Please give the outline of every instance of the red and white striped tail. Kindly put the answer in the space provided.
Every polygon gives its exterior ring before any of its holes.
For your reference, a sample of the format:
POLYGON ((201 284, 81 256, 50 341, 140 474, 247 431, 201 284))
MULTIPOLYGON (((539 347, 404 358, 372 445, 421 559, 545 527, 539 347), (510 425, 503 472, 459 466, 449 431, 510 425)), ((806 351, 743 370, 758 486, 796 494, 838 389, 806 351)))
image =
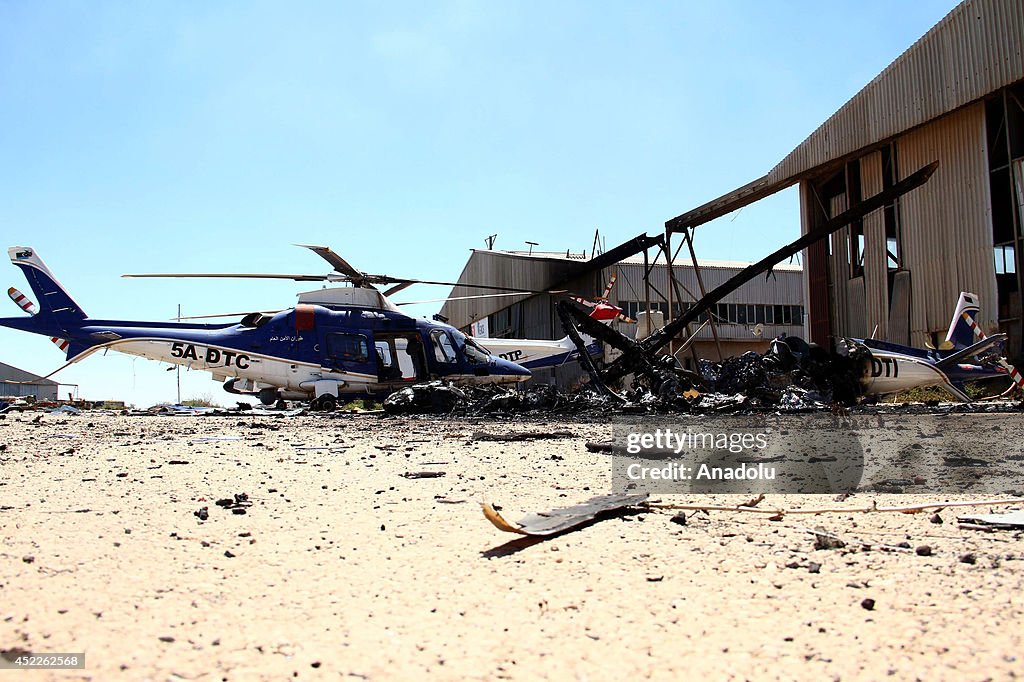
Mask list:
MULTIPOLYGON (((23 310, 31 315, 35 315, 37 311, 34 302, 14 287, 8 289, 8 296, 23 310)), ((50 341, 56 345, 60 350, 66 352, 69 345, 69 341, 56 337, 50 337, 50 341)))
POLYGON ((11 286, 8 290, 8 296, 23 310, 31 315, 35 315, 36 313, 35 304, 17 289, 11 286))
POLYGON ((1015 367, 1004 360, 1000 360, 998 363, 1006 369, 1010 377, 1017 387, 1022 391, 1024 391, 1024 378, 1019 371, 1015 367))
POLYGON ((967 312, 962 312, 961 316, 971 329, 978 340, 983 340, 987 337, 978 323, 969 316, 967 312))
MULTIPOLYGON (((1006 369, 1011 379, 1020 391, 1024 391, 1024 378, 1018 370, 1004 359, 1001 359, 996 363, 1006 369)), ((985 339, 986 335, 978 324, 964 311, 961 316, 972 330, 975 336, 979 341, 985 339)))

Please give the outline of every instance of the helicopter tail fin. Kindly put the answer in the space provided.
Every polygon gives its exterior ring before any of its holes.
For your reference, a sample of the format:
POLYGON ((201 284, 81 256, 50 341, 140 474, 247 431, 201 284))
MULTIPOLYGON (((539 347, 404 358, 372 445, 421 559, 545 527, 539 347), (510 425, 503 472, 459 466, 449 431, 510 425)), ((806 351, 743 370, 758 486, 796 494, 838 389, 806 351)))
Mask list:
POLYGON ((38 302, 39 310, 36 317, 41 317, 47 322, 49 317, 60 326, 66 325, 73 327, 88 317, 57 280, 33 249, 28 247, 11 247, 8 251, 12 263, 21 268, 38 302))
POLYGON ((72 337, 74 331, 81 327, 87 316, 55 278, 33 249, 26 247, 13 247, 9 249, 10 261, 21 269, 38 301, 38 309, 33 308, 30 301, 17 299, 25 297, 15 290, 7 293, 30 316, 0 318, 0 326, 16 329, 53 338, 62 350, 67 350, 69 358, 77 354, 66 340, 72 337))
POLYGON ((978 327, 976 317, 980 309, 979 300, 976 294, 965 292, 961 293, 956 307, 943 345, 952 349, 961 349, 971 346, 979 340, 985 338, 985 334, 978 327))

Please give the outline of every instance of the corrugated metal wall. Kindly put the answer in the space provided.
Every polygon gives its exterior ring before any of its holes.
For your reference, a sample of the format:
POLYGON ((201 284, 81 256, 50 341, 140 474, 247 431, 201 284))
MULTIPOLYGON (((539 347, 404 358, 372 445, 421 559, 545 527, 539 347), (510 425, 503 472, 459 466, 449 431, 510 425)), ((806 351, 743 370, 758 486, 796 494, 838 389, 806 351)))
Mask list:
MULTIPOLYGON (((840 336, 869 337, 877 326, 877 338, 921 346, 930 341, 931 332, 945 332, 960 291, 969 290, 980 295, 984 304, 980 320, 987 331, 994 331, 997 301, 992 256, 991 212, 989 198, 984 106, 980 101, 897 138, 894 150, 901 179, 937 159, 941 165, 928 183, 901 198, 898 207, 902 266, 906 271, 901 280, 913 287, 899 298, 901 312, 909 305, 910 338, 904 328, 891 328, 888 285, 888 263, 884 211, 875 211, 864 219, 864 276, 851 279, 849 226, 838 231, 830 238, 829 287, 833 333, 840 336)), ((859 158, 861 194, 870 198, 883 189, 882 154, 875 151, 859 158)), ((829 199, 829 216, 834 216, 847 209, 845 193, 829 199)), ((896 317, 906 319, 904 311, 896 317)))
POLYGON ((910 345, 910 334, 909 325, 911 302, 911 277, 909 271, 902 270, 895 273, 893 279, 887 337, 889 341, 904 345, 910 345))
MULTIPOLYGON (((777 305, 804 305, 802 270, 776 270, 768 277, 758 277, 723 298, 720 303, 768 304, 777 305)), ((611 297, 613 301, 644 301, 643 264, 625 263, 618 266, 618 279, 611 297)), ((694 301, 701 293, 694 268, 677 264, 674 268, 674 275, 685 303, 694 301)), ((739 268, 713 267, 701 266, 701 275, 706 291, 710 291, 722 284, 739 272, 739 268)), ((656 291, 667 297, 668 285, 668 268, 660 264, 653 269, 649 278, 652 304, 665 301, 656 291)), ((803 325, 777 325, 765 324, 761 338, 770 339, 782 334, 805 336, 803 325)), ((752 339, 750 328, 755 325, 723 324, 719 328, 719 336, 723 338, 752 339)), ((709 327, 697 334, 699 339, 714 338, 709 327)), ((673 293, 673 303, 678 303, 678 297, 673 293)))
POLYGON ((20 384, 0 382, 0 398, 6 397, 11 398, 26 397, 30 396, 40 400, 58 400, 58 387, 54 385, 20 384))
POLYGON ((982 304, 979 320, 987 332, 995 327, 997 297, 994 270, 984 111, 983 103, 977 103, 896 139, 898 168, 901 179, 934 160, 941 163, 928 183, 900 198, 900 209, 904 265, 911 274, 911 343, 920 347, 928 340, 930 332, 945 332, 960 291, 965 290, 978 294, 982 304))
MULTIPOLYGON (((875 332, 877 339, 888 339, 888 319, 889 315, 888 292, 888 260, 886 252, 886 239, 884 215, 883 211, 874 211, 863 219, 865 241, 864 266, 864 297, 863 304, 865 329, 863 333, 870 337, 875 332)), ((860 158, 861 184, 862 197, 869 198, 883 191, 882 168, 882 154, 875 152, 860 158)))
POLYGON ((1021 79, 1024 74, 1024 0, 966 0, 899 57, 776 166, 766 177, 767 182, 777 182, 796 177, 822 164, 838 159, 923 124, 1021 79))
MULTIPOLYGON (((473 250, 462 273, 457 281, 472 284, 490 285, 535 290, 548 288, 552 283, 562 280, 569 275, 573 267, 580 265, 569 260, 512 255, 497 251, 473 250)), ((503 309, 525 297, 502 296, 493 298, 481 298, 446 302, 439 313, 449 319, 449 323, 458 328, 466 327, 474 321, 503 309)), ((454 287, 451 297, 487 294, 486 290, 454 287)))
MULTIPOLYGON (((762 303, 803 305, 803 297, 801 283, 802 271, 776 269, 771 276, 756 278, 721 299, 721 303, 762 303)), ((618 266, 618 281, 611 297, 615 300, 644 300, 643 264, 625 263, 618 266)), ((706 291, 710 291, 725 282, 739 272, 741 268, 706 266, 701 266, 701 274, 706 291)), ((681 265, 677 262, 674 268, 674 275, 680 288, 684 286, 697 297, 701 294, 693 267, 681 265)), ((665 293, 668 288, 668 270, 663 264, 653 268, 649 279, 651 287, 665 293)), ((652 301, 664 300, 652 293, 652 301)), ((686 297, 687 302, 693 298, 686 297)))
MULTIPOLYGON (((848 298, 848 282, 850 278, 850 269, 848 261, 848 250, 849 228, 845 227, 830 235, 831 250, 829 257, 830 268, 832 273, 830 292, 831 309, 833 317, 832 328, 837 335, 846 335, 850 334, 848 298)), ((829 206, 829 218, 835 217, 846 210, 846 194, 831 198, 829 206)))

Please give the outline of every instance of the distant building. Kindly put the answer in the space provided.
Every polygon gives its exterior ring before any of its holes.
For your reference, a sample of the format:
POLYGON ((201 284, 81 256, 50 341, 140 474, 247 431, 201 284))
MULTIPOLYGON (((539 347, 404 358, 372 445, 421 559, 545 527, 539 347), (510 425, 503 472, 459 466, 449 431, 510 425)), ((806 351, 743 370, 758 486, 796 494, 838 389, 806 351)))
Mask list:
POLYGON ((38 400, 57 400, 59 383, 48 379, 45 379, 33 374, 0 362, 0 398, 22 398, 30 396, 38 400))
MULTIPOLYGON (((661 312, 666 323, 688 308, 700 295, 700 284, 692 264, 676 264, 673 271, 677 289, 669 296, 668 268, 656 249, 649 251, 646 279, 642 245, 655 243, 656 238, 640 237, 611 251, 588 259, 586 253, 473 250, 458 283, 543 291, 564 289, 582 298, 598 299, 614 274, 618 277, 608 299, 634 320, 645 309, 661 312)), ((781 334, 803 336, 804 328, 802 268, 795 264, 779 264, 770 277, 758 277, 722 299, 714 309, 717 344, 711 326, 696 331, 704 317, 690 328, 697 335, 691 349, 678 356, 683 365, 692 366, 694 358, 719 359, 719 348, 723 357, 738 355, 749 350, 764 351, 769 340, 781 334)), ((566 336, 555 310, 555 304, 567 296, 557 294, 515 295, 458 286, 451 292, 453 297, 466 296, 471 298, 447 301, 440 312, 454 326, 481 339, 486 347, 486 337, 556 339, 566 336), (488 293, 501 295, 479 297, 488 293)), ((699 260, 700 272, 705 291, 711 291, 749 264, 743 262, 699 260)), ((534 378, 545 383, 572 384, 583 374, 574 361, 556 372, 540 370, 534 378)), ((632 338, 638 325, 615 322, 613 327, 632 338)), ((673 351, 681 347, 685 335, 674 343, 673 351)))
POLYGON ((799 185, 802 227, 805 232, 891 186, 931 162, 940 164, 928 183, 807 249, 804 256, 809 339, 824 344, 830 336, 867 336, 920 347, 943 338, 960 291, 978 293, 982 308, 977 320, 985 332, 1007 332, 1009 357, 1020 356, 1024 332, 1021 296, 1024 272, 1024 4, 1021 0, 965 0, 830 117, 765 176, 666 222, 669 232, 684 232, 790 186, 799 185))

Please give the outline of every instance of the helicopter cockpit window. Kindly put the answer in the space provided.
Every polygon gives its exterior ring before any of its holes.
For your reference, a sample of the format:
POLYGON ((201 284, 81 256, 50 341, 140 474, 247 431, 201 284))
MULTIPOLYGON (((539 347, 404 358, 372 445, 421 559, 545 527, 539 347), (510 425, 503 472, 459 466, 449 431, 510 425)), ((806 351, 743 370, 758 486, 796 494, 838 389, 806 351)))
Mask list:
POLYGON ((336 333, 329 333, 327 337, 327 346, 328 356, 335 361, 343 362, 366 363, 369 357, 369 351, 366 337, 358 334, 336 333))
POLYGON ((486 364, 489 360, 489 354, 472 339, 459 334, 455 337, 460 348, 464 352, 469 363, 474 364, 486 364))
POLYGON ((444 330, 438 329, 431 332, 431 339, 433 343, 435 358, 437 362, 446 364, 455 363, 457 359, 456 351, 448 334, 444 330))

